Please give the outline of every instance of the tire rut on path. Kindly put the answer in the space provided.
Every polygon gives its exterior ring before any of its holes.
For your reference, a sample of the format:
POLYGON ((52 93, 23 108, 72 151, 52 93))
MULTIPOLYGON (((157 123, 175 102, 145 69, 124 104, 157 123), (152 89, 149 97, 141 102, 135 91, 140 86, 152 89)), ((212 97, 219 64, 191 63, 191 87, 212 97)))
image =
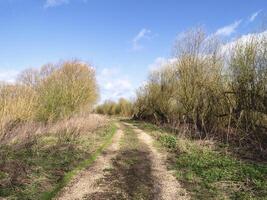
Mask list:
POLYGON ((148 134, 142 130, 130 124, 126 123, 124 124, 132 128, 138 135, 139 140, 146 144, 149 148, 150 152, 150 157, 152 164, 152 175, 156 178, 155 183, 156 181, 159 185, 160 194, 157 198, 157 199, 164 200, 185 200, 190 199, 190 198, 185 189, 184 190, 176 179, 172 172, 167 170, 167 166, 166 165, 167 161, 167 157, 165 154, 161 153, 154 147, 153 142, 154 144, 154 139, 148 134))
POLYGON ((83 199, 87 195, 101 190, 102 189, 98 186, 97 181, 102 178, 104 174, 104 170, 110 166, 111 165, 111 161, 116 155, 120 147, 119 143, 121 138, 123 134, 123 132, 118 124, 116 124, 119 128, 115 134, 112 140, 112 144, 105 150, 103 152, 97 159, 92 166, 78 174, 60 193, 56 199, 59 200, 76 200, 83 199))
POLYGON ((150 135, 130 124, 124 123, 124 125, 116 124, 119 128, 112 139, 112 143, 97 159, 93 165, 76 176, 60 193, 56 199, 61 200, 134 200, 138 199, 143 200, 179 200, 190 199, 188 195, 178 182, 171 172, 167 170, 166 163, 166 158, 165 154, 158 152, 156 148, 153 145, 154 140, 150 135))
POLYGON ((124 133, 123 137, 121 141, 121 146, 119 151, 115 158, 112 158, 112 167, 106 170, 103 178, 99 179, 98 184, 103 189, 99 191, 96 191, 85 197, 86 200, 153 200, 158 199, 159 192, 158 187, 158 183, 155 182, 155 179, 151 173, 152 164, 149 155, 149 149, 146 144, 145 144, 137 138, 137 135, 131 128, 123 126, 124 133))

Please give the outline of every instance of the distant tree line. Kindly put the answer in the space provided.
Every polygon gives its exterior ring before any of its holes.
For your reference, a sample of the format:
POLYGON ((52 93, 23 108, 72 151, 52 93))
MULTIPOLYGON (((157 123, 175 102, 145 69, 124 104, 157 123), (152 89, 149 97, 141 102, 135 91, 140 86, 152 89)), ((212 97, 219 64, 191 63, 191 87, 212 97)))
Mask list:
POLYGON ((105 101, 104 103, 97 106, 95 110, 98 114, 113 115, 115 115, 125 117, 131 117, 133 113, 133 106, 132 102, 126 99, 122 98, 120 98, 117 102, 109 100, 105 101))

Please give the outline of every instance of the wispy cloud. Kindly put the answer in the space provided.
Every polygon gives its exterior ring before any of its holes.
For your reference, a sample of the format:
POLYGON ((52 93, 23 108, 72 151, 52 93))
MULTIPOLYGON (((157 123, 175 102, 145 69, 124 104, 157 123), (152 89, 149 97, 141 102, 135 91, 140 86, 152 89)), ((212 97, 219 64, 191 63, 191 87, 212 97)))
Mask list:
MULTIPOLYGON (((60 6, 65 4, 69 4, 69 3, 73 1, 71 0, 45 0, 44 7, 45 8, 50 8, 60 6)), ((87 3, 87 0, 79 0, 80 2, 85 3, 87 3)), ((77 1, 78 1, 78 0, 75 0, 77 1)))
POLYGON ((256 18, 262 11, 263 10, 258 10, 258 11, 252 14, 249 18, 249 22, 253 22, 256 18))
POLYGON ((68 4, 69 2, 69 0, 46 0, 44 6, 44 8, 56 7, 64 4, 68 4))
POLYGON ((151 36, 152 33, 151 30, 144 28, 142 29, 141 29, 137 35, 133 38, 132 43, 132 49, 135 51, 142 49, 143 47, 140 43, 141 40, 147 39, 151 39, 152 38, 152 34, 151 36))
POLYGON ((233 34, 239 26, 241 24, 242 20, 238 20, 231 24, 218 29, 215 33, 215 35, 225 36, 229 36, 233 34))

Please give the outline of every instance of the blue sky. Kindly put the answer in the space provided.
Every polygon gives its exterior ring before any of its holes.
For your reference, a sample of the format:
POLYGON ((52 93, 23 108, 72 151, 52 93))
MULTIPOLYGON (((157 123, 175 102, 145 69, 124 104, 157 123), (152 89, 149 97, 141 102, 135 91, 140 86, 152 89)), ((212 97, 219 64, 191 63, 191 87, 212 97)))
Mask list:
POLYGON ((211 0, 196 1, 190 0, 183 1, 173 0, 0 0, 0 79, 12 82, 19 71, 31 67, 37 68, 49 62, 56 62, 66 59, 72 59, 76 58, 91 63, 96 68, 102 96, 102 100, 107 98, 116 99, 122 96, 130 97, 146 78, 151 68, 171 56, 173 44, 177 35, 194 26, 203 25, 209 34, 216 34, 227 41, 253 31, 257 30, 266 17, 267 1, 263 0, 223 0, 219 1, 211 0))

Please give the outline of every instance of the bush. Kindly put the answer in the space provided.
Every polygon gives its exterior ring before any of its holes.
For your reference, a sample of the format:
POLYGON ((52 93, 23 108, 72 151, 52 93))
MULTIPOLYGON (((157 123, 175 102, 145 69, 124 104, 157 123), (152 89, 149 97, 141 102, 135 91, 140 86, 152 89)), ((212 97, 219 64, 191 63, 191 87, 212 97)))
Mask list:
POLYGON ((92 110, 93 106, 96 102, 98 98, 98 89, 95 78, 95 70, 87 64, 77 61, 66 61, 57 65, 47 64, 39 70, 37 69, 29 69, 22 72, 18 77, 16 83, 12 84, 1 84, 0 89, 0 120, 1 136, 8 134, 10 127, 15 125, 19 122, 33 121, 36 120, 46 122, 69 117, 75 113, 82 111, 88 111, 92 110))
POLYGON ((170 125, 176 129, 178 126, 185 127, 185 132, 195 137, 204 138, 218 136, 228 142, 232 139, 242 145, 252 144, 258 150, 262 150, 267 147, 267 137, 266 133, 267 127, 266 102, 267 69, 267 37, 263 36, 259 37, 253 36, 244 42, 243 40, 232 47, 227 49, 218 42, 218 39, 207 36, 203 30, 198 28, 185 33, 183 37, 178 40, 175 45, 175 57, 171 61, 167 62, 156 71, 151 72, 146 85, 137 90, 133 116, 137 119, 146 120, 161 125, 170 125), (223 51, 227 51, 225 56, 223 51))
POLYGON ((1 133, 5 132, 9 125, 20 122, 23 122, 34 119, 37 97, 36 92, 33 90, 31 88, 19 85, 12 85, 2 84, 0 87, 0 125, 1 131, 0 135, 1 137, 1 133))
POLYGON ((75 61, 70 62, 65 62, 56 69, 48 76, 42 79, 38 85, 37 89, 38 93, 38 105, 37 118, 44 121, 57 119, 67 117, 76 112, 87 107, 87 109, 92 109, 92 107, 96 101, 98 96, 94 69, 86 64, 75 61))
POLYGON ((263 118, 266 117, 267 110, 266 99, 267 98, 266 94, 267 88, 266 89, 267 81, 267 53, 266 49, 267 43, 267 38, 261 39, 255 37, 251 37, 245 44, 240 43, 235 47, 234 52, 231 58, 230 65, 230 81, 229 85, 232 92, 232 97, 234 101, 233 112, 234 118, 238 124, 238 126, 244 130, 245 132, 256 131, 257 127, 261 127, 264 126, 263 122, 263 118))

